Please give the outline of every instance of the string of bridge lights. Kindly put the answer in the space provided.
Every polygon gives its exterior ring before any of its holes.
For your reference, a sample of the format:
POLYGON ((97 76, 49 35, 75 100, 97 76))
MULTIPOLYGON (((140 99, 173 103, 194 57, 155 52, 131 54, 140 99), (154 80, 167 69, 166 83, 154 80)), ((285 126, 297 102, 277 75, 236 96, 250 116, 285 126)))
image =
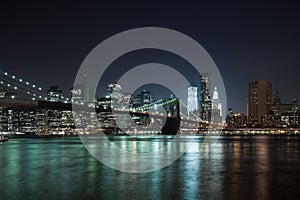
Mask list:
POLYGON ((176 101, 178 99, 174 98, 168 101, 163 102, 163 99, 161 99, 157 101, 150 104, 144 105, 133 109, 141 111, 151 108, 149 107, 158 106, 163 106, 172 102, 176 101))
MULTIPOLYGON (((150 107, 157 106, 163 106, 167 104, 171 103, 177 100, 178 99, 174 98, 167 101, 163 102, 163 99, 161 99, 157 101, 150 104, 144 105, 133 109, 139 111, 143 111, 149 109, 150 107)), ((196 120, 200 120, 202 121, 199 116, 198 116, 193 112, 189 112, 189 114, 190 114, 194 117, 195 117, 196 120)), ((188 110, 187 106, 181 101, 183 100, 179 100, 181 106, 182 104, 183 106, 186 110, 188 110)), ((187 115, 186 114, 185 116, 181 110, 181 115, 186 118, 189 119, 192 117, 187 115)))
MULTIPOLYGON (((25 81, 21 78, 18 78, 14 75, 10 75, 8 72, 4 72, 1 74, 5 76, 0 76, 0 85, 2 85, 6 87, 17 91, 30 96, 32 97, 32 100, 40 99, 41 100, 48 100, 42 88, 42 87, 39 86, 35 84, 31 84, 29 81, 25 81)), ((64 103, 68 103, 69 99, 62 96, 62 98, 64 101, 64 103)), ((15 96, 11 97, 14 98, 14 97, 15 96)))

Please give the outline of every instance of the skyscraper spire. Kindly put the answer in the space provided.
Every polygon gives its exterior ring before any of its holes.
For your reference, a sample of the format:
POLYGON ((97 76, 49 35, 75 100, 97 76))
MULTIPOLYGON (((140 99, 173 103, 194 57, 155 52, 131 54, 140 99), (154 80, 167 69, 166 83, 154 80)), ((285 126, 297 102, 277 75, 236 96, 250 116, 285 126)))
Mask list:
POLYGON ((279 94, 279 93, 277 90, 275 96, 273 103, 274 105, 278 105, 281 104, 281 100, 279 94))
POLYGON ((212 104, 213 108, 211 109, 216 110, 218 109, 219 98, 218 97, 218 92, 217 87, 214 87, 213 96, 213 100, 212 101, 213 103, 212 104))
POLYGON ((218 97, 218 93, 216 85, 214 88, 213 94, 213 98, 214 100, 218 100, 219 98, 218 97))

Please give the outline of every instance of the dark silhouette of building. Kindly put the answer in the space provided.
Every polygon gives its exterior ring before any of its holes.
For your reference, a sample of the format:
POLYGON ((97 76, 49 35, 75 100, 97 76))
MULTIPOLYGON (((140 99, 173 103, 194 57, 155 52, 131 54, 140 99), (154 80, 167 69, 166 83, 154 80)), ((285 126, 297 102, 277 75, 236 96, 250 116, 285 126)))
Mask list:
POLYGON ((263 124, 263 120, 266 115, 268 115, 271 109, 272 103, 271 105, 272 91, 272 84, 266 80, 258 80, 260 81, 250 82, 248 86, 248 106, 247 110, 248 120, 248 124, 250 124, 253 126, 259 126, 263 124))
POLYGON ((296 99, 292 100, 291 103, 282 103, 278 92, 277 90, 273 103, 272 107, 271 111, 272 110, 271 114, 273 115, 273 126, 280 127, 298 127, 299 125, 298 119, 299 117, 299 106, 296 99))

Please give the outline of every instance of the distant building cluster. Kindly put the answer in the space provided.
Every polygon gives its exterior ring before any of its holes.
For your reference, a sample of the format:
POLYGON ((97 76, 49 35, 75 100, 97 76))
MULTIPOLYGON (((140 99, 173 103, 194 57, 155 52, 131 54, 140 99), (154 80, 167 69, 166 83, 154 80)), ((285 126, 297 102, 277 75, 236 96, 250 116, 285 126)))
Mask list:
POLYGON ((199 89, 197 86, 192 86, 188 87, 188 98, 187 100, 188 112, 196 113, 199 117, 201 120, 210 122, 211 121, 219 123, 222 123, 222 104, 219 98, 217 87, 212 87, 211 84, 211 75, 207 73, 204 73, 200 80, 200 85, 199 89), (211 95, 211 91, 213 91, 212 97, 211 95))
MULTIPOLYGON (((95 88, 87 86, 87 77, 84 75, 80 84, 75 85, 71 90, 71 98, 65 98, 61 89, 55 85, 50 87, 46 92, 46 96, 41 87, 18 78, 5 72, 2 76, 3 80, 8 80, 12 83, 2 81, 1 85, 9 90, 0 90, 0 131, 36 132, 40 133, 47 132, 71 131, 76 128, 82 129, 88 121, 89 125, 89 129, 96 129, 100 123, 100 128, 107 128, 118 129, 118 126, 124 127, 129 126, 133 122, 138 125, 147 126, 151 124, 163 124, 163 120, 161 116, 167 116, 179 120, 181 117, 180 100, 171 96, 166 98, 159 99, 155 99, 150 91, 144 90, 137 94, 133 95, 124 93, 121 85, 116 82, 109 83, 107 87, 107 94, 99 98, 95 98, 95 88), (87 113, 73 113, 71 103, 76 105, 92 107, 96 108, 96 117, 94 112, 87 113), (125 109, 130 110, 130 119, 124 117, 113 112, 115 109, 122 113, 125 109), (155 123, 151 119, 147 113, 148 111, 158 116, 155 123), (28 95, 31 100, 22 100, 24 95, 28 95), (20 98, 16 95, 20 93, 24 93, 20 98), (74 114, 77 117, 73 118, 74 114)), ((187 104, 183 116, 192 119, 201 119, 206 122, 212 121, 222 124, 222 105, 219 99, 218 91, 216 87, 212 87, 210 74, 205 74, 201 77, 200 86, 194 85, 187 88, 187 104)))
MULTIPOLYGON (((158 124, 164 124, 163 120, 161 116, 167 116, 179 120, 183 117, 188 120, 192 120, 191 116, 196 116, 195 120, 202 119, 205 123, 210 122, 222 124, 222 105, 217 87, 211 85, 211 78, 209 74, 204 74, 200 80, 200 87, 193 85, 187 88, 187 101, 186 110, 183 111, 182 105, 180 100, 171 96, 167 98, 155 99, 150 91, 143 90, 133 95, 124 93, 121 85, 116 82, 109 83, 107 87, 107 94, 99 98, 95 98, 95 88, 87 88, 86 83, 86 76, 83 77, 82 84, 75 85, 71 90, 71 99, 64 98, 62 91, 58 86, 51 86, 47 91, 46 97, 37 96, 36 91, 41 91, 41 88, 34 85, 28 85, 36 90, 26 93, 33 96, 32 100, 23 100, 17 97, 17 93, 6 90, 0 90, 0 131, 36 132, 42 133, 47 132, 70 131, 83 128, 88 121, 89 126, 88 129, 95 129, 100 127, 106 129, 117 129, 121 126, 122 127, 138 125, 147 126, 154 123, 153 118, 149 118, 149 113, 157 115, 158 124), (71 103, 81 106, 85 106, 95 108, 96 112, 89 112, 73 113, 71 103), (120 114, 116 114, 116 110, 120 113, 130 111, 130 117, 120 114), (37 97, 42 100, 35 100, 34 97, 37 97)), ((278 91, 277 90, 272 100, 272 84, 266 80, 260 80, 248 83, 247 114, 234 113, 233 109, 229 109, 226 118, 225 128, 229 129, 242 128, 300 128, 300 109, 296 99, 292 100, 290 103, 282 102, 278 91)), ((6 84, 7 87, 15 90, 16 86, 6 84)), ((11 80, 16 80, 13 75, 11 80)), ((22 82, 22 78, 16 81, 22 82)), ((8 74, 4 74, 6 78, 8 74)))
POLYGON ((296 99, 293 100, 289 103, 285 103, 281 102, 281 99, 277 90, 275 96, 272 102, 272 84, 266 80, 259 80, 248 84, 248 91, 247 112, 246 116, 238 113, 234 114, 232 109, 229 109, 228 114, 226 120, 226 128, 258 128, 262 127, 267 128, 297 128, 300 126, 299 117, 300 113, 299 110, 299 106, 296 99))
MULTIPOLYGON (((60 132, 74 132, 75 130, 86 131, 97 131, 98 125, 102 128, 107 129, 116 130, 120 127, 126 127, 133 123, 136 125, 150 125, 150 120, 149 115, 143 112, 150 110, 155 113, 160 114, 159 108, 164 108, 165 114, 169 117, 179 118, 179 99, 171 97, 155 100, 151 92, 144 90, 136 95, 132 96, 123 92, 122 86, 116 82, 109 83, 107 89, 107 95, 96 99, 93 88, 89 88, 88 93, 86 86, 84 77, 82 83, 71 89, 71 100, 75 105, 95 108, 97 112, 82 111, 78 113, 74 112, 70 103, 66 103, 63 98, 62 90, 57 86, 50 86, 45 100, 32 100, 18 99, 6 91, 0 90, 0 131, 12 131, 26 133, 35 133, 40 134, 60 132), (122 112, 129 109, 131 113, 131 118, 129 119, 124 115, 118 115, 112 111, 117 109, 122 112)), ((157 119, 160 125, 164 123, 162 119, 157 119)))
POLYGON ((3 131, 33 132, 40 133, 53 132, 57 132, 63 130, 69 130, 74 129, 74 124, 72 115, 72 111, 69 109, 65 109, 62 97, 62 91, 56 86, 51 86, 47 93, 47 98, 49 102, 54 102, 51 104, 49 104, 45 101, 37 101, 21 99, 16 98, 17 95, 11 95, 5 91, 1 90, 0 94, 6 94, 0 96, 0 130, 3 131))
MULTIPOLYGON (((98 116, 100 120, 101 127, 106 128, 113 128, 117 130, 118 126, 125 127, 130 127, 133 121, 137 125, 146 126, 150 124, 151 120, 148 114, 140 114, 150 110, 157 114, 161 114, 159 108, 163 107, 168 117, 174 117, 179 118, 179 99, 171 97, 169 98, 164 98, 159 100, 155 100, 151 92, 146 90, 143 90, 139 93, 135 95, 127 94, 122 91, 122 86, 116 82, 114 83, 109 83, 108 88, 108 94, 105 96, 97 99, 98 116), (123 110, 129 109, 131 112, 131 119, 125 118, 127 116, 121 115, 116 115, 113 111, 114 109, 123 110)), ((158 118, 160 125, 164 122, 158 118)))

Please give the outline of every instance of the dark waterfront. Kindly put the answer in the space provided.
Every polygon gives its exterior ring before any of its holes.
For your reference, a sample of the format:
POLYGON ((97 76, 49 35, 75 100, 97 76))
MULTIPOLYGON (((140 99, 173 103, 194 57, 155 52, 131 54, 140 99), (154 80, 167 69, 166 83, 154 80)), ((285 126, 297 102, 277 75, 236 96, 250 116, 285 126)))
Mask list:
MULTIPOLYGON (((206 158, 199 159, 199 155, 196 150, 197 146, 197 140, 195 147, 187 152, 178 160, 171 165, 161 170, 149 173, 135 174, 125 173, 111 169, 102 164, 89 154, 79 139, 75 137, 49 138, 26 138, 10 139, 9 142, 0 144, 0 199, 6 200, 11 199, 296 199, 300 194, 299 186, 300 182, 300 136, 221 136, 212 153, 206 158)), ((169 139, 161 137, 155 139, 131 141, 126 141, 127 146, 136 141, 138 148, 143 148, 147 145, 152 146, 156 143, 169 143, 169 139)), ((127 137, 123 137, 122 141, 127 137)))

